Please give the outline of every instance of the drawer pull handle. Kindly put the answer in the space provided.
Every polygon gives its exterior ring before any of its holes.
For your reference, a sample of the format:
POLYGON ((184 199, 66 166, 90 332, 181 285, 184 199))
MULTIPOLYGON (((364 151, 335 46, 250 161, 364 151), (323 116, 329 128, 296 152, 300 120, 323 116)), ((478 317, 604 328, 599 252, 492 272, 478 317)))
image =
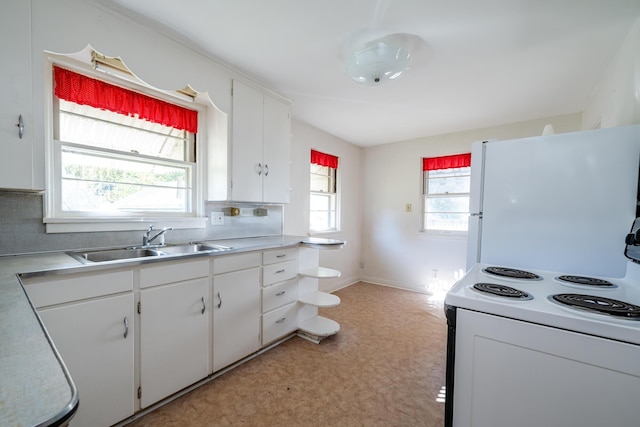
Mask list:
POLYGON ((18 134, 20 139, 24 138, 23 137, 24 131, 24 123, 22 115, 19 115, 18 119, 18 123, 14 125, 17 127, 18 127, 18 134))
POLYGON ((276 296, 281 296, 285 294, 287 292, 283 290, 284 291, 281 291, 277 293, 276 292, 276 296))
POLYGON ((205 312, 206 306, 205 301, 203 296, 201 299, 203 305, 202 307, 201 314, 204 314, 205 312))
POLYGON ((128 320, 126 316, 124 318, 125 333, 124 331, 124 339, 126 339, 128 335, 129 327, 128 320))
POLYGON ((217 307, 220 309, 222 305, 222 300, 220 292, 218 292, 218 294, 219 302, 217 307))
POLYGON ((286 271, 286 269, 280 269, 282 270, 278 270, 274 273, 277 274, 282 273, 286 271))
POLYGON ((275 323, 281 323, 285 321, 286 319, 286 317, 284 317, 282 318, 277 320, 275 323))
POLYGON ((286 254, 280 254, 275 257, 277 258, 282 258, 286 257, 286 254))

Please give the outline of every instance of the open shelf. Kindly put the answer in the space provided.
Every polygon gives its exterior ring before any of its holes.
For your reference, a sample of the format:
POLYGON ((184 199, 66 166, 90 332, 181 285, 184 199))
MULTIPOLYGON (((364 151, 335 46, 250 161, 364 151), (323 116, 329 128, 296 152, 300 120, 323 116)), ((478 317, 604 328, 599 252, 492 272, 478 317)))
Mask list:
POLYGON ((320 316, 315 316, 305 321, 299 325, 299 330, 305 333, 318 337, 326 337, 332 335, 336 333, 340 330, 340 325, 336 322, 330 319, 320 316))
POLYGON ((302 296, 298 298, 298 301, 302 303, 318 307, 334 307, 339 305, 341 301, 338 296, 323 292, 317 291, 319 292, 313 292, 302 296))
POLYGON ((340 249, 344 246, 346 242, 341 240, 329 239, 309 237, 302 241, 302 245, 308 247, 315 249, 322 250, 329 250, 340 249))
POLYGON ((332 278, 336 278, 341 276, 341 272, 337 270, 324 267, 315 267, 299 271, 299 275, 315 278, 321 279, 332 278))

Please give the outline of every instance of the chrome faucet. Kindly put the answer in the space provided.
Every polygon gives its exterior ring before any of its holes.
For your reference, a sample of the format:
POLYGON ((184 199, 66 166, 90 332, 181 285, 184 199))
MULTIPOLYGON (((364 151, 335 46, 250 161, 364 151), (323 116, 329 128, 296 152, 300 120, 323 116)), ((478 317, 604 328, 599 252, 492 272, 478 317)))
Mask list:
MULTIPOLYGON (((174 229, 171 227, 166 227, 161 230, 155 235, 151 238, 151 233, 153 229, 154 225, 150 225, 149 227, 143 236, 143 246, 147 246, 149 245, 157 238, 164 235, 165 232, 174 229)), ((162 237, 162 241, 160 244, 164 244, 164 240, 162 237)))

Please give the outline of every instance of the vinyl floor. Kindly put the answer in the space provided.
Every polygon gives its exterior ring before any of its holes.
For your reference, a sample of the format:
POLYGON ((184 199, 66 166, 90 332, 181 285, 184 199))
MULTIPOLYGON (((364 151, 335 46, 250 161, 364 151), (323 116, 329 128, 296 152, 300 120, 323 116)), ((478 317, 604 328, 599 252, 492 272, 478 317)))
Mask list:
POLYGON ((342 327, 339 333, 317 344, 295 337, 130 424, 135 427, 184 426, 442 426, 444 414, 442 390, 445 376, 446 323, 442 302, 423 294, 359 282, 335 292, 342 300, 341 306, 320 310, 320 314, 338 321, 342 327))

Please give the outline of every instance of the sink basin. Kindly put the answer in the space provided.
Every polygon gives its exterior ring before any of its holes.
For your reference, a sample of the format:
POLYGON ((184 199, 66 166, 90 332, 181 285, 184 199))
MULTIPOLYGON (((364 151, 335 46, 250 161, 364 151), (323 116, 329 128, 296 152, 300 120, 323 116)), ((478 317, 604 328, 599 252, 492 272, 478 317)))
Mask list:
POLYGON ((139 258, 164 255, 165 254, 156 249, 142 248, 138 248, 134 249, 115 249, 79 252, 68 252, 68 254, 84 263, 89 262, 102 262, 119 260, 139 258))
POLYGON ((206 252, 215 252, 226 251, 232 249, 231 247, 218 245, 212 245, 197 243, 192 243, 190 244, 179 245, 171 246, 167 246, 157 249, 161 252, 168 255, 183 254, 188 254, 206 252))
POLYGON ((171 256, 210 252, 220 252, 233 249, 227 246, 194 243, 177 245, 149 248, 133 248, 107 249, 91 251, 68 252, 66 253, 83 263, 98 262, 103 262, 141 258, 159 256, 171 256))

